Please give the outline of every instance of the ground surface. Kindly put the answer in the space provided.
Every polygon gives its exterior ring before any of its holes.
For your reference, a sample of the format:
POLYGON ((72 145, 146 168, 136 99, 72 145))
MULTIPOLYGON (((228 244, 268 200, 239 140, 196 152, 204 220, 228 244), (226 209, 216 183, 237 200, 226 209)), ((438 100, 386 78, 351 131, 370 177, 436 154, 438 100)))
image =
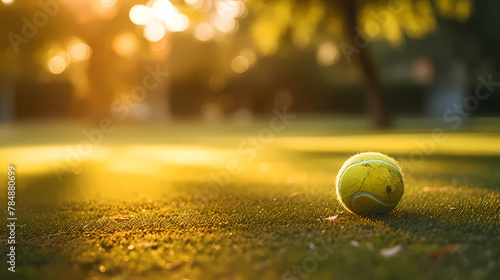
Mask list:
MULTIPOLYGON (((74 124, 26 124, 0 127, 0 167, 15 163, 17 170, 16 214, 18 218, 16 274, 8 272, 6 264, 6 229, 1 227, 0 279, 495 279, 500 273, 500 141, 499 119, 471 120, 457 131, 445 123, 407 120, 397 122, 394 129, 383 131, 371 130, 363 121, 309 120, 296 119, 279 132, 269 133, 270 123, 265 120, 249 125, 202 125, 193 123, 160 125, 117 124, 113 132, 94 135, 95 145, 77 145, 85 139, 82 129, 91 130, 74 124), (398 159, 405 169, 407 187, 402 201, 394 211, 385 216, 362 218, 344 211, 334 197, 333 182, 337 171, 349 155, 368 150, 386 152, 398 159), (439 137, 430 133, 435 127, 445 132, 439 137)), ((2 175, 1 184, 6 187, 6 175, 2 175)), ((1 220, 5 221, 7 213, 2 209, 1 220)), ((6 197, 2 194, 1 203, 6 206, 6 197)))

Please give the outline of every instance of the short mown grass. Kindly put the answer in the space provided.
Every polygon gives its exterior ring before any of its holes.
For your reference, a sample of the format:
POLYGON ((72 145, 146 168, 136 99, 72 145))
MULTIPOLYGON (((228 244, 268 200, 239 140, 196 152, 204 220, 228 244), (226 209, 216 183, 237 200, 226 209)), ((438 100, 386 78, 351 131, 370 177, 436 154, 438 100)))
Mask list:
MULTIPOLYGON (((333 189, 334 178, 343 161, 355 151, 337 152, 326 151, 286 150, 270 145, 250 161, 245 161, 241 174, 224 179, 225 184, 211 190, 206 184, 216 181, 210 176, 224 170, 219 166, 161 164, 150 174, 104 170, 108 164, 96 159, 83 161, 81 174, 67 175, 61 184, 49 171, 22 174, 22 164, 18 163, 18 223, 16 255, 17 260, 16 273, 8 272, 6 264, 6 230, 1 229, 0 279, 344 279, 496 279, 500 273, 500 160, 497 156, 436 154, 426 156, 423 162, 407 168, 413 170, 405 177, 407 185, 403 199, 394 211, 384 216, 361 217, 345 212, 336 200, 333 189)), ((218 148, 236 149, 238 141, 218 144, 218 148)), ((395 136, 388 135, 388 152, 395 136)), ((287 132, 287 137, 300 134, 300 130, 287 132)), ((390 154, 397 158, 408 158, 408 154, 390 154)), ((242 135, 255 133, 252 127, 242 135)))

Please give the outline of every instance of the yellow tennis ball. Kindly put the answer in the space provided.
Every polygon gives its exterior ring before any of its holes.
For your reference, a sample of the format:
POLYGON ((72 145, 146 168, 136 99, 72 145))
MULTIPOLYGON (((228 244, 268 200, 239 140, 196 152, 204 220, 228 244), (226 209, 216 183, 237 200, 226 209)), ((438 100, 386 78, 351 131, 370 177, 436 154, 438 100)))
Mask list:
POLYGON ((342 205, 349 211, 360 215, 377 214, 382 214, 387 213, 394 209, 399 202, 404 192, 404 180, 401 168, 395 159, 380 153, 370 152, 355 155, 349 158, 343 165, 339 171, 336 180, 336 186, 337 196, 342 205))

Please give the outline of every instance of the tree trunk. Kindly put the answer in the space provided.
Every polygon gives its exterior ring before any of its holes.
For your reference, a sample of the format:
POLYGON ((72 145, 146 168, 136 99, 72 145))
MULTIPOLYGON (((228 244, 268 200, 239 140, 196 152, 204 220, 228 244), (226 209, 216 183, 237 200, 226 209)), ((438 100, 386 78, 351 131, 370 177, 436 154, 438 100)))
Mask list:
POLYGON ((96 36, 89 39, 89 43, 93 48, 93 52, 92 57, 89 61, 87 72, 89 85, 88 106, 87 116, 91 123, 98 126, 101 120, 110 116, 110 107, 115 97, 113 90, 113 82, 115 82, 116 68, 116 60, 115 55, 111 49, 107 46, 102 38, 96 36))
MULTIPOLYGON (((384 98, 382 94, 382 86, 377 71, 370 53, 367 48, 361 48, 359 53, 353 55, 353 60, 360 69, 361 70, 365 86, 365 96, 368 113, 377 127, 388 127, 391 123, 391 118, 384 98)), ((345 3, 346 10, 345 15, 345 25, 344 27, 346 31, 345 36, 351 46, 356 46, 354 40, 357 35, 358 35, 354 29, 358 25, 357 18, 358 6, 355 0, 350 0, 345 3)))
POLYGON ((15 119, 15 110, 14 112, 15 104, 15 94, 14 83, 0 80, 0 123, 12 123, 15 119))

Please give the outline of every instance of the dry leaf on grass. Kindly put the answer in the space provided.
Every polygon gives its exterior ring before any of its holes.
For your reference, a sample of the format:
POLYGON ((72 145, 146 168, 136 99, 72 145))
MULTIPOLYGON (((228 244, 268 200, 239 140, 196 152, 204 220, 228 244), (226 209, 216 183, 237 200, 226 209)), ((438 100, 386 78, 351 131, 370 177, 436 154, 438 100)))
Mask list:
POLYGON ((295 193, 291 193, 288 197, 290 198, 295 197, 301 195, 301 193, 299 192, 293 192, 295 193))
POLYGON ((384 257, 391 257, 397 254, 403 250, 403 246, 399 245, 398 245, 391 248, 385 248, 380 250, 380 254, 384 257))
POLYGON ((328 221, 333 221, 337 219, 338 217, 338 215, 336 215, 326 218, 324 219, 328 221))
POLYGON ((351 239, 350 244, 351 246, 355 247, 359 247, 360 243, 358 241, 352 240, 351 239))
POLYGON ((440 257, 446 253, 449 252, 454 251, 456 250, 458 246, 454 244, 450 244, 450 245, 445 246, 437 250, 430 254, 429 254, 428 258, 432 259, 436 259, 440 257))

